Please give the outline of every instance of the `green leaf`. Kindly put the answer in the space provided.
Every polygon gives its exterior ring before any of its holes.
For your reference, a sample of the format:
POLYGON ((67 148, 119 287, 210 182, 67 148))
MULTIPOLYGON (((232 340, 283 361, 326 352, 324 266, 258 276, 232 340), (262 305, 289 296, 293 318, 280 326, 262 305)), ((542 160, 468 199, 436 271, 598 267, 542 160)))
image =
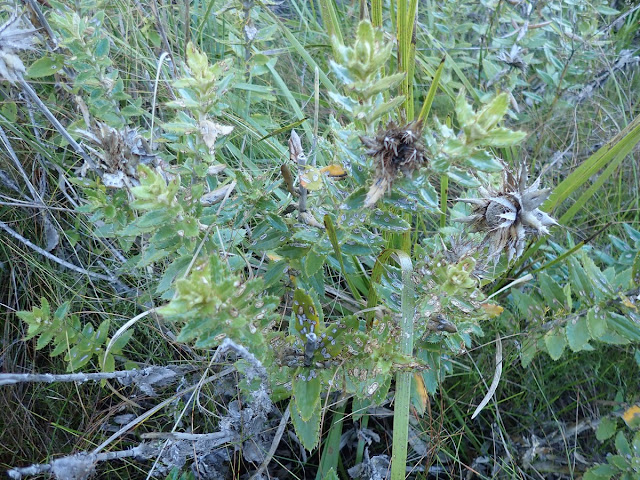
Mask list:
POLYGON ((398 216, 387 211, 384 211, 380 209, 375 209, 370 216, 370 225, 375 226, 384 230, 392 232, 404 232, 410 230, 411 226, 408 222, 398 216))
POLYGON ((507 112, 509 104, 509 97, 507 93, 501 93, 495 97, 492 101, 483 107, 478 113, 477 118, 477 122, 484 130, 488 131, 494 128, 507 112))
POLYGON ((590 335, 594 339, 598 340, 602 337, 607 333, 608 326, 606 314, 602 311, 595 307, 589 309, 587 316, 587 323, 590 335))
POLYGON ((331 468, 325 475, 322 480, 339 480, 339 478, 333 468, 331 468))
POLYGON ((276 284, 282 277, 287 266, 287 262, 283 260, 278 261, 270 263, 264 275, 265 288, 271 287, 271 286, 276 284))
POLYGON ((157 286, 156 291, 158 293, 163 293, 171 287, 171 285, 175 279, 177 277, 185 272, 192 259, 192 255, 186 255, 174 259, 170 265, 166 269, 157 286))
POLYGON ((34 62, 27 70, 26 75, 30 78, 39 78, 53 75, 62 69, 64 65, 64 57, 60 55, 56 55, 53 57, 43 57, 34 62))
POLYGON ((619 431, 616 436, 615 441, 615 445, 617 450, 620 455, 629 456, 633 454, 631 447, 625 435, 624 435, 623 431, 619 431))
POLYGON ((640 284, 640 252, 638 252, 635 256, 633 263, 632 270, 632 282, 636 285, 640 284))
POLYGON ((530 336, 525 338, 523 342, 522 347, 520 351, 520 358, 523 368, 527 368, 530 364, 535 356, 538 350, 537 343, 537 339, 530 336))
POLYGON ((367 120, 371 123, 375 120, 394 109, 404 102, 405 98, 404 96, 399 96, 392 99, 377 106, 373 111, 366 115, 367 120))
POLYGON ((309 252, 306 257, 304 266, 305 270, 305 274, 310 277, 314 275, 317 271, 321 269, 324 264, 327 255, 316 252, 315 248, 311 248, 309 252))
POLYGON ((616 332, 623 337, 633 342, 640 342, 640 326, 625 316, 612 312, 607 312, 609 326, 616 332))
POLYGON ((320 396, 322 384, 315 370, 305 367, 300 367, 296 372, 292 381, 293 394, 296 406, 302 420, 306 422, 311 419, 316 410, 320 410, 320 396))
POLYGON ((304 421, 301 416, 295 403, 293 400, 290 404, 291 419, 297 436, 305 449, 309 451, 313 450, 318 445, 321 417, 322 410, 319 408, 314 411, 313 414, 308 421, 304 421))
POLYGON ((40 335, 36 344, 36 350, 39 350, 43 348, 48 345, 48 344, 52 339, 56 333, 55 329, 50 328, 45 330, 40 334, 40 335))
POLYGON ((538 281, 546 306, 556 310, 565 306, 565 298, 563 290, 558 283, 545 272, 540 272, 538 275, 538 281))
POLYGON ((110 48, 110 43, 109 39, 105 37, 98 41, 95 47, 94 51, 97 57, 104 57, 108 56, 110 48))
POLYGON ((566 327, 566 334, 570 348, 575 352, 583 350, 588 343, 591 337, 585 316, 573 316, 568 319, 566 327))
POLYGON ((562 355, 567 342, 565 335, 563 330, 559 329, 555 329, 549 331, 544 337, 544 341, 547 348, 549 354, 553 360, 558 360, 562 355))
POLYGON ((583 476, 583 480, 607 480, 619 472, 619 471, 610 465, 606 464, 602 464, 588 470, 583 476))
POLYGON ((617 427, 617 423, 615 419, 610 417, 602 417, 598 426, 596 430, 596 438, 601 442, 602 442, 610 438, 615 434, 617 427))

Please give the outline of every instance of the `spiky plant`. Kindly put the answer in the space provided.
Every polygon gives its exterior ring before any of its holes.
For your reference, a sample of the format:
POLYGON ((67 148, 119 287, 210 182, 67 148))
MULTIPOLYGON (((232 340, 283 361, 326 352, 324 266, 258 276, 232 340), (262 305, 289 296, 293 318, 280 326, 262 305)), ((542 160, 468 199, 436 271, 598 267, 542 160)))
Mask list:
POLYGON ((482 187, 478 189, 479 197, 460 200, 472 205, 472 214, 458 219, 459 222, 469 223, 474 231, 487 233, 482 244, 488 246, 490 258, 497 258, 502 251, 506 251, 508 260, 519 257, 523 252, 527 238, 533 235, 549 235, 549 227, 558 223, 538 207, 549 197, 550 189, 539 189, 540 183, 540 176, 527 188, 528 171, 524 162, 515 173, 506 166, 503 171, 503 183, 501 188, 497 190, 490 187, 482 187))

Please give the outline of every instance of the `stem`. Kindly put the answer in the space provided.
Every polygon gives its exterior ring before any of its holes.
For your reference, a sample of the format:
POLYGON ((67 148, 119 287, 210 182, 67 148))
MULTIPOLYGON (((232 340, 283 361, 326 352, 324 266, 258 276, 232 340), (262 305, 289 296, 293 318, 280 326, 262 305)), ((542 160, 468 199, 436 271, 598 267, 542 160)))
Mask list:
POLYGON ((93 170, 97 170, 97 167, 87 152, 76 142, 62 125, 51 112, 48 108, 40 99, 37 94, 27 82, 20 76, 19 81, 22 87, 50 122, 73 148, 76 153, 80 155, 93 170))
POLYGON ((111 283, 115 282, 117 278, 91 272, 79 267, 59 258, 34 244, 30 241, 12 229, 6 224, 4 222, 0 222, 0 229, 4 230, 10 235, 24 244, 47 258, 69 269, 88 276, 91 278, 98 280, 104 280, 111 283))
MULTIPOLYGON (((411 371, 398 371, 396 378, 396 387, 394 411, 392 459, 391 464, 391 480, 404 480, 406 472, 408 437, 409 409, 410 400, 411 382, 413 374, 411 371)), ((401 353, 407 356, 413 355, 413 337, 415 309, 415 303, 412 274, 413 270, 412 263, 409 256, 405 252, 397 251, 393 253, 401 267, 403 288, 401 296, 402 316, 400 325, 401 331, 401 353)))

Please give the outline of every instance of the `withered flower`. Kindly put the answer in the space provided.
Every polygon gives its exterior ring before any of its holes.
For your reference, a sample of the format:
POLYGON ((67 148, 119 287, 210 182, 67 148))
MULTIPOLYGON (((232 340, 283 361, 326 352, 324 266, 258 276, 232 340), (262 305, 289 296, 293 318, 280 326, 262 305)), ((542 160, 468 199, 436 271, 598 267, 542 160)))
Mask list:
POLYGON ((540 178, 536 179, 528 188, 526 185, 528 174, 526 165, 522 164, 516 175, 505 166, 503 173, 503 183, 502 188, 498 190, 482 187, 478 188, 479 198, 459 199, 464 202, 472 205, 472 215, 456 220, 470 224, 475 232, 487 232, 483 244, 489 246, 489 258, 496 258, 505 249, 509 261, 514 257, 519 257, 523 252, 527 237, 533 235, 549 235, 548 227, 558 224, 555 220, 537 208, 549 197, 550 189, 539 189, 540 178))
MULTIPOLYGON (((152 153, 148 142, 139 134, 138 130, 127 127, 119 130, 98 121, 92 130, 83 130, 77 131, 87 140, 99 148, 88 147, 99 160, 99 167, 104 170, 102 177, 103 183, 108 187, 121 188, 139 185, 137 169, 139 164, 149 164, 155 160, 156 155, 152 153)), ((83 169, 87 168, 86 164, 83 169)))
POLYGON ((373 138, 367 137, 360 137, 363 144, 367 149, 365 153, 374 159, 376 169, 373 183, 365 199, 365 207, 371 207, 390 189, 400 170, 405 176, 409 176, 425 162, 424 145, 422 139, 422 122, 412 122, 405 126, 399 127, 392 121, 373 138))
POLYGON ((501 51, 497 56, 498 60, 504 63, 509 67, 520 70, 524 71, 527 69, 527 65, 522 55, 523 49, 516 44, 514 44, 511 48, 509 52, 505 51, 501 51))
POLYGON ((4 78, 13 84, 20 80, 25 72, 25 67, 18 55, 17 52, 21 50, 32 50, 36 39, 35 34, 36 30, 25 17, 14 14, 0 27, 0 78, 4 78))

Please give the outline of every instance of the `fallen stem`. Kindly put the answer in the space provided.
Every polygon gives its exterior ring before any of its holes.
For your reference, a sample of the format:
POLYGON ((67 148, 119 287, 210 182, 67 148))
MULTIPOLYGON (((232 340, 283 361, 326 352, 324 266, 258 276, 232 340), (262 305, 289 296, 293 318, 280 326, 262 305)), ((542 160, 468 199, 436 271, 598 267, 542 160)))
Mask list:
POLYGON ((96 273, 90 272, 84 269, 59 258, 34 244, 11 228, 5 223, 0 221, 0 229, 2 229, 14 238, 18 240, 30 248, 44 256, 50 260, 58 264, 76 272, 89 276, 91 278, 98 280, 103 280, 112 283, 116 282, 117 280, 115 276, 108 276, 96 273))
POLYGON ((76 153, 82 157, 92 170, 98 170, 95 164, 87 152, 76 142, 62 125, 51 112, 48 108, 40 99, 37 94, 29 84, 20 75, 19 82, 23 89, 31 98, 35 102, 38 107, 51 123, 72 147, 76 153))

